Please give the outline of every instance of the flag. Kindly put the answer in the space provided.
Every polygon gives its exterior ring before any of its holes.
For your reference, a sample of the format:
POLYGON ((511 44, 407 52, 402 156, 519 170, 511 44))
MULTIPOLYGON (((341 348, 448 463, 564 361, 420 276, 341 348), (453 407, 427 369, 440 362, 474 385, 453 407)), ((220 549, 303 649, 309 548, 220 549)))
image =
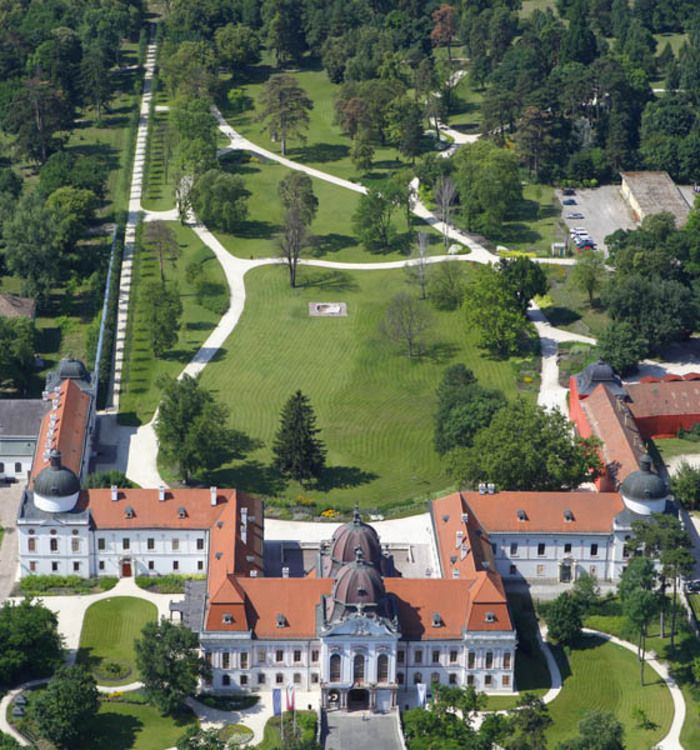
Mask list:
POLYGON ((273 692, 273 716, 280 716, 282 713, 281 688, 274 688, 272 692, 273 692))
POLYGON ((426 685, 423 683, 417 683, 416 686, 417 690, 418 704, 421 708, 425 706, 426 698, 426 685))
POLYGON ((286 711, 295 711, 295 689, 293 684, 289 683, 286 688, 286 711))

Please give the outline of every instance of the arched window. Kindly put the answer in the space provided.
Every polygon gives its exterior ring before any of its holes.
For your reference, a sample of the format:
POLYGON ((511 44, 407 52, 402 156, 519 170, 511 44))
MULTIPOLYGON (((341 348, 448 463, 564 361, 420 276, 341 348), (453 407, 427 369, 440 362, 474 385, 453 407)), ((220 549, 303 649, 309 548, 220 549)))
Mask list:
POLYGON ((222 686, 230 686, 230 676, 226 674, 222 676, 222 686))
POLYGON ((423 682, 422 673, 418 672, 414 674, 414 684, 422 683, 423 682))
POLYGON ((397 682, 400 686, 404 684, 404 673, 402 672, 397 672, 396 677, 397 678, 397 682))
POLYGON ((364 655, 360 654, 356 654, 353 660, 353 681, 356 683, 360 683, 364 681, 365 677, 365 659, 364 655))
POLYGON ((377 682, 386 682, 388 679, 388 670, 389 660, 387 654, 382 654, 378 656, 377 665, 377 682))
POLYGON ((438 683, 439 685, 440 681, 440 677, 439 673, 435 672, 434 671, 431 675, 431 684, 438 683))
POLYGON ((339 682, 341 678, 341 656, 338 654, 332 654, 330 658, 330 682, 339 682))

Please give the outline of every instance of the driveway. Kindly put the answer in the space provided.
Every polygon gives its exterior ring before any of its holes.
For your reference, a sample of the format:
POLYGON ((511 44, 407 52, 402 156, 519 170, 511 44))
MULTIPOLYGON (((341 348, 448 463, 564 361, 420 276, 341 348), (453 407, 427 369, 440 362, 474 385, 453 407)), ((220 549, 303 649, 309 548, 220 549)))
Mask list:
POLYGON ((18 562, 17 545, 16 520, 24 486, 24 483, 19 482, 10 485, 0 484, 0 526, 5 530, 0 548, 0 602, 6 599, 10 594, 15 582, 18 562))
POLYGON ((398 726, 398 717, 394 714, 382 715, 359 712, 347 714, 335 711, 327 713, 327 721, 328 731, 324 745, 324 750, 368 750, 372 748, 384 750, 401 750, 404 746, 399 735, 398 726))
POLYGON ((562 219, 569 228, 581 227, 587 231, 595 242, 598 248, 607 254, 607 248, 604 241, 606 236, 618 229, 634 229, 639 226, 634 220, 631 210, 621 195, 619 186, 611 185, 592 189, 577 189, 575 196, 563 196, 561 190, 555 191, 559 200, 570 198, 576 201, 576 205, 568 206, 562 206, 562 219), (583 213, 584 219, 566 219, 568 213, 583 213))

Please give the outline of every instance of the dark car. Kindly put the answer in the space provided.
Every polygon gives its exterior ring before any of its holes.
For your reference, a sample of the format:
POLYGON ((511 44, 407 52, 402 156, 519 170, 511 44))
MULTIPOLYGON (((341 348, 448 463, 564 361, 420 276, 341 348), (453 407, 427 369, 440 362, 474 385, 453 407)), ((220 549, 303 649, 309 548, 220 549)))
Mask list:
POLYGON ((562 190, 563 195, 566 196, 572 196, 576 194, 575 190, 572 188, 566 188, 562 190))
POLYGON ((567 198, 567 199, 562 200, 562 205, 569 206, 576 205, 576 200, 575 200, 571 198, 567 198))
POLYGON ((690 593, 696 593, 700 592, 700 580, 691 580, 686 582, 685 587, 686 591, 690 593))

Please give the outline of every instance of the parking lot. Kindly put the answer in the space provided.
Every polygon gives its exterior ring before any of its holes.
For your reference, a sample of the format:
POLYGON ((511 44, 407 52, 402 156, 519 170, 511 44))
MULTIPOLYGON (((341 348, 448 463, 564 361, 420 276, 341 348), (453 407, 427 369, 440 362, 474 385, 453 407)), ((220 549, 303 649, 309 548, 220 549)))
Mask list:
POLYGON ((596 244, 598 250, 602 250, 607 256, 607 249, 604 242, 604 238, 618 229, 633 229, 639 226, 635 223, 631 210, 620 194, 620 188, 616 184, 592 189, 577 189, 574 196, 564 196, 561 190, 556 191, 558 200, 575 200, 575 205, 562 205, 562 219, 569 228, 580 227, 588 232, 596 244), (566 218, 570 214, 581 214, 584 218, 566 218))

